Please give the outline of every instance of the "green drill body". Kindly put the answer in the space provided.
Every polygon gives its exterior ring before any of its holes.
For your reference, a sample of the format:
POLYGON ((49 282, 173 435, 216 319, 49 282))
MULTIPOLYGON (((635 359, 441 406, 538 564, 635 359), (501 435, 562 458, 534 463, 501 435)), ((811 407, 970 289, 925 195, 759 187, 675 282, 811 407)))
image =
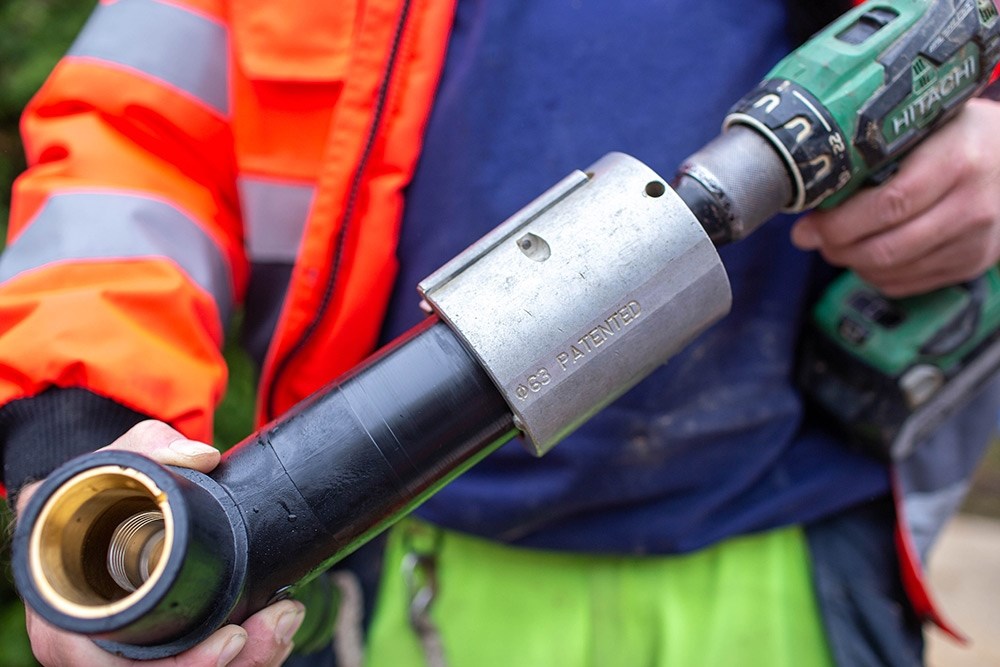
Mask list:
MULTIPOLYGON (((718 246, 743 239, 780 210, 795 212, 838 205, 863 186, 886 181, 906 154, 959 110, 965 102, 984 91, 1000 58, 1000 16, 993 0, 871 0, 847 12, 778 63, 758 85, 734 105, 724 122, 724 132, 688 159, 681 168, 673 186, 718 246)), ((1000 329, 1000 277, 995 268, 977 281, 906 300, 889 301, 851 272, 840 277, 817 304, 800 371, 801 387, 847 429, 885 454, 908 420, 933 402, 940 389, 971 368, 988 378, 1000 363, 982 352, 997 340, 1000 329)), ((952 400, 961 401, 980 384, 978 380, 952 400)), ((943 415, 954 406, 933 407, 943 415)))
MULTIPOLYGON (((833 131, 827 136, 830 153, 813 157, 812 164, 801 170, 804 188, 793 210, 833 207, 867 183, 878 182, 891 175, 899 159, 986 87, 998 59, 998 12, 992 0, 893 0, 866 3, 845 14, 776 66, 764 80, 795 83, 820 104, 833 131), (823 179, 810 167, 818 160, 836 172, 823 179)), ((963 400, 992 374, 992 367, 974 368, 986 351, 1000 342, 1000 274, 995 267, 976 281, 905 299, 888 301, 852 272, 844 273, 824 294, 813 311, 813 338, 807 345, 801 369, 803 388, 857 437, 880 454, 898 458, 912 450, 913 442, 898 443, 905 422, 926 406, 940 412, 940 419, 927 420, 927 430, 954 410, 953 405, 935 405, 933 399, 944 386, 966 371, 984 375, 958 397, 963 400)))

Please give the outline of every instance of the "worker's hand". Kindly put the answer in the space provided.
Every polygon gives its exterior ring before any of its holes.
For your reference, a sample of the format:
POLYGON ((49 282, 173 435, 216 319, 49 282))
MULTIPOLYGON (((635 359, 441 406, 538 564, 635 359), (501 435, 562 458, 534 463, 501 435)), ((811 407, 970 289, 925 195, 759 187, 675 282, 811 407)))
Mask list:
MULTIPOLYGON (((30 609, 26 609, 26 622, 33 652, 40 662, 47 667, 76 665, 87 666, 99 665, 111 667, 138 665, 145 667, 162 667, 168 665, 200 667, 234 666, 276 666, 282 664, 292 649, 292 637, 304 618, 304 607, 298 602, 286 600, 267 607, 249 618, 241 626, 231 625, 222 627, 200 644, 176 656, 166 659, 140 662, 112 656, 85 637, 68 633, 48 624, 30 609)), ((166 424, 154 421, 147 421, 139 424, 106 448, 126 450, 141 453, 163 464, 189 468, 208 473, 219 463, 220 455, 216 449, 203 443, 188 440, 166 424)), ((23 487, 18 499, 18 506, 22 507, 37 485, 23 487)))
POLYGON ((844 203, 828 211, 814 211, 800 220, 792 230, 792 240, 800 249, 819 250, 829 263, 850 268, 890 297, 909 296, 969 280, 979 275, 1000 259, 1000 103, 975 98, 953 119, 919 145, 901 163, 898 173, 881 186, 862 189, 844 203))

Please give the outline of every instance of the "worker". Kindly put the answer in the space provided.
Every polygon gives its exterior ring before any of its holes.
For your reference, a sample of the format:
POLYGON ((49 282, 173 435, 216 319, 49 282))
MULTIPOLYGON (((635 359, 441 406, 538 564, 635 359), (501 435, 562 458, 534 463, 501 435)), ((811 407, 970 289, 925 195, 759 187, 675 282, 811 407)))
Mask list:
MULTIPOLYGON (((6 490, 22 504, 25 486, 73 455, 113 443, 170 463, 209 471, 219 459, 206 445, 227 374, 220 347, 234 311, 241 310, 244 343, 259 365, 258 424, 275 417, 422 318, 413 285, 564 175, 613 149, 631 153, 663 175, 714 136, 727 109, 800 39, 847 7, 837 2, 635 0, 624 4, 576 0, 386 0, 338 3, 195 0, 104 1, 27 110, 23 124, 30 167, 15 185, 7 250, 0 260, 0 422, 6 490)), ((920 665, 923 623, 932 615, 908 559, 898 557, 893 530, 900 522, 887 465, 850 448, 808 415, 792 378, 804 315, 836 266, 850 267, 894 297, 966 280, 1000 260, 1000 203, 994 180, 1000 165, 1000 106, 978 100, 908 157, 895 177, 831 211, 771 221, 746 240, 721 250, 733 288, 733 313, 540 461, 506 445, 440 492, 389 535, 366 647, 368 665, 920 665), (430 608, 413 608, 414 580, 434 597, 430 608), (435 569, 406 572, 407 555, 435 569)), ((278 664, 285 659, 302 607, 286 600, 177 657, 176 664, 278 664)), ((990 390, 938 432, 920 456, 952 451, 921 507, 943 509, 993 430, 1000 397, 990 390)), ((27 610, 32 646, 44 664, 127 664, 86 641, 48 626, 27 610)))

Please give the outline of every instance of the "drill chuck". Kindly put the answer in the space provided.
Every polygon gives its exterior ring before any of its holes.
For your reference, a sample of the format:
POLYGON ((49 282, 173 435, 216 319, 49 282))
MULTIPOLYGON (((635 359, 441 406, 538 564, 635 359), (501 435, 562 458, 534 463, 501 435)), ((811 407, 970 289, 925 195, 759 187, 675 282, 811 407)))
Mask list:
POLYGON ((716 138, 685 161, 673 183, 675 191, 694 214, 717 247, 743 239, 792 202, 793 194, 792 178, 782 157, 762 135, 748 127, 733 127, 716 138))

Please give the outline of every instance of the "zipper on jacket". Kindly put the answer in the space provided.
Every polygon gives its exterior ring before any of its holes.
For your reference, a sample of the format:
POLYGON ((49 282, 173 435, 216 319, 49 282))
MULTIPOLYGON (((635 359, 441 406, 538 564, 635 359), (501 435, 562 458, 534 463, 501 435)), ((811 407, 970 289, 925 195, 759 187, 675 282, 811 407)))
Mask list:
POLYGON ((302 350, 315 334, 334 295, 348 229, 353 216, 357 198, 363 181, 365 171, 378 135, 397 63, 402 40, 413 0, 404 0, 392 39, 388 61, 379 86, 373 118, 363 151, 353 178, 335 242, 333 259, 319 307, 301 335, 291 348, 276 364, 271 379, 265 409, 264 422, 276 417, 275 401, 278 384, 290 363, 302 350))

